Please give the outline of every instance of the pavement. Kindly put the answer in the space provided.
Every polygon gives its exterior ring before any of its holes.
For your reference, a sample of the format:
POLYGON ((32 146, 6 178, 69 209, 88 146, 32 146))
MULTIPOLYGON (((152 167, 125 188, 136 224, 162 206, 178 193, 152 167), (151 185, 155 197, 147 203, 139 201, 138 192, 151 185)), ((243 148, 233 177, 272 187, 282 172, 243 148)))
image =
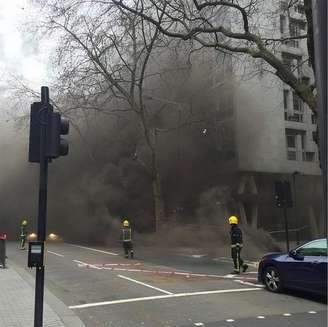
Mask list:
MULTIPOLYGON (((12 262, 8 260, 6 268, 0 268, 0 327, 25 327, 34 326, 34 281, 32 276, 16 265, 12 262)), ((46 290, 45 294, 44 312, 43 325, 45 327, 63 327, 68 326, 81 327, 85 326, 80 319, 63 304, 46 290)))
MULTIPOLYGON (((250 268, 248 272, 239 276, 230 274, 232 267, 231 259, 227 257, 214 257, 210 254, 188 249, 156 249, 148 247, 137 247, 135 260, 125 259, 122 254, 122 249, 114 247, 106 248, 64 243, 49 243, 47 249, 46 272, 45 277, 47 290, 46 299, 50 311, 65 326, 80 326, 72 324, 79 322, 87 327, 180 327, 203 326, 208 327, 231 326, 246 327, 250 326, 267 327, 279 326, 284 327, 290 326, 307 327, 311 324, 317 327, 327 327, 327 305, 319 298, 293 292, 274 294, 267 291, 257 281, 256 262, 249 261, 250 268)), ((26 266, 26 252, 18 250, 16 243, 9 243, 7 248, 10 261, 9 270, 13 267, 23 276, 23 281, 34 278, 34 274, 26 266)), ((6 326, 17 326, 8 324, 6 326)))

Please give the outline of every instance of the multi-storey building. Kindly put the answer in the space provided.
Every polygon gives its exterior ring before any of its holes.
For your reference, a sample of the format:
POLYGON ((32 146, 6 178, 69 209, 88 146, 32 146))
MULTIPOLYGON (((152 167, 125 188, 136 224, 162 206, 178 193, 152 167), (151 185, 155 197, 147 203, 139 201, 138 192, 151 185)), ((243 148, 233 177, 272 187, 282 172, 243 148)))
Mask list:
MULTIPOLYGON (((250 79, 245 79, 238 83, 234 104, 234 113, 236 137, 237 169, 241 174, 236 192, 241 218, 255 226, 261 226, 267 229, 279 229, 283 223, 281 210, 274 207, 273 185, 275 180, 290 180, 295 204, 293 209, 289 210, 292 228, 303 227, 308 228, 308 235, 314 236, 320 234, 321 225, 320 220, 320 171, 318 148, 316 142, 317 129, 316 118, 306 104, 302 102, 293 90, 274 75, 263 71, 260 66, 258 73, 250 79)), ((296 76, 305 83, 310 84, 314 82, 312 69, 309 64, 306 38, 286 40, 274 50, 288 69, 292 70, 296 76)), ((287 2, 276 2, 279 6, 274 24, 275 30, 271 37, 277 39, 281 38, 298 37, 306 34, 307 30, 304 8, 300 4, 287 9, 287 2)))

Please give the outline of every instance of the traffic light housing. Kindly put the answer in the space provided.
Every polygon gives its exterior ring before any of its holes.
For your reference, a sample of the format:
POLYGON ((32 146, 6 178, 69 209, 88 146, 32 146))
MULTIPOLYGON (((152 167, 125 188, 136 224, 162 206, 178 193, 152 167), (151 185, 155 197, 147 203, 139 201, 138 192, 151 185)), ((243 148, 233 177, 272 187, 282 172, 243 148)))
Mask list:
POLYGON ((275 202, 277 207, 282 208, 283 206, 283 197, 284 199, 283 190, 283 183, 280 181, 276 181, 275 184, 275 196, 274 194, 275 202))
POLYGON ((30 119, 30 126, 29 147, 29 162, 35 162, 39 163, 40 161, 40 122, 41 106, 42 106, 41 102, 35 102, 31 104, 30 119))
POLYGON ((46 156, 51 159, 57 158, 60 156, 65 156, 68 154, 69 148, 67 140, 62 138, 61 135, 67 135, 69 132, 69 120, 63 119, 59 113, 51 111, 49 114, 48 120, 47 137, 46 156))
POLYGON ((289 208, 293 207, 293 203, 291 190, 290 183, 287 181, 276 181, 275 184, 275 196, 274 194, 276 206, 279 208, 289 208))
POLYGON ((69 148, 68 141, 60 136, 69 134, 69 121, 60 117, 62 116, 57 112, 53 112, 53 107, 50 103, 46 104, 39 102, 35 102, 31 105, 30 124, 29 153, 29 162, 40 163, 40 138, 41 134, 40 132, 42 123, 46 125, 46 134, 45 157, 49 159, 54 159, 68 154, 69 148), (46 114, 42 111, 45 110, 46 114))

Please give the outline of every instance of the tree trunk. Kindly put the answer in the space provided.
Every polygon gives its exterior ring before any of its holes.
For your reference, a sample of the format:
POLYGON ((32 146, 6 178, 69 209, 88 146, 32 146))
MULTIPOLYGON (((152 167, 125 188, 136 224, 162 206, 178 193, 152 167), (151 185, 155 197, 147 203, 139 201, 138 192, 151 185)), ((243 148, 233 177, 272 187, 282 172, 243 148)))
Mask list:
POLYGON ((162 195, 160 174, 157 172, 155 172, 153 177, 152 184, 153 197, 154 205, 154 212, 155 228, 155 232, 159 232, 160 228, 164 214, 164 204, 162 195))
POLYGON ((159 171, 158 165, 157 150, 157 134, 156 129, 151 130, 152 139, 152 143, 150 147, 152 156, 152 168, 151 166, 152 174, 152 190, 153 194, 154 212, 154 223, 155 229, 154 227, 155 232, 159 232, 162 222, 163 224, 164 210, 164 202, 162 192, 161 181, 161 177, 159 171))

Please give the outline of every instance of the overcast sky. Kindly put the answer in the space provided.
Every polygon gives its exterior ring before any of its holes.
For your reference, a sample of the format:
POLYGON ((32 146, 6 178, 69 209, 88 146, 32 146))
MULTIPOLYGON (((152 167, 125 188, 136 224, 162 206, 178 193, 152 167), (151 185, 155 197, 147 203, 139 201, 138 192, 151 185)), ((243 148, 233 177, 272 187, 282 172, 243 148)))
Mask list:
POLYGON ((0 0, 0 68, 2 77, 0 82, 5 83, 6 78, 10 76, 10 74, 23 75, 30 83, 33 88, 45 82, 46 72, 46 63, 47 59, 44 52, 40 50, 40 46, 33 36, 26 33, 26 28, 24 24, 34 16, 35 12, 29 3, 29 0, 0 0))

